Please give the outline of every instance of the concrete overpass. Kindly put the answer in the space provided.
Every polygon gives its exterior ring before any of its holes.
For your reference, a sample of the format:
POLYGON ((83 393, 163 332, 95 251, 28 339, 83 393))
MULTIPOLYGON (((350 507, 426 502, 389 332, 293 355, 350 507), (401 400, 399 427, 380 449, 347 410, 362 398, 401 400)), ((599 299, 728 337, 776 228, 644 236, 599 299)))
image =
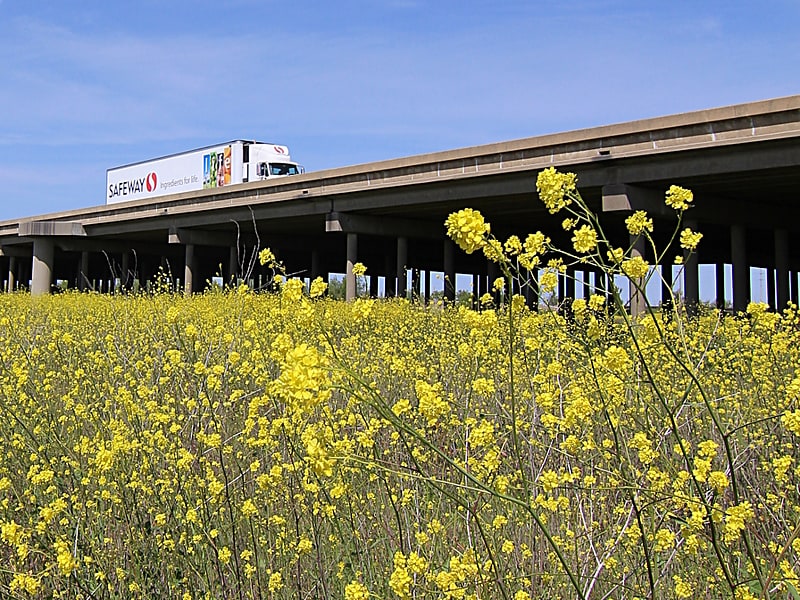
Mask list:
MULTIPOLYGON (((800 225, 800 95, 310 173, 274 181, 257 182, 142 201, 99 206, 0 222, 0 268, 7 291, 29 282, 32 294, 46 293, 57 279, 72 286, 109 288, 116 279, 121 286, 142 285, 163 267, 189 293, 200 290, 211 277, 265 276, 251 258, 258 247, 272 247, 289 271, 307 277, 346 272, 348 296, 356 291, 351 265, 359 260, 368 266, 373 294, 381 277, 387 294, 406 295, 407 271, 443 272, 452 283, 458 274, 471 274, 476 295, 482 293, 495 273, 481 256, 461 254, 446 238, 443 223, 449 213, 468 206, 483 211, 499 238, 541 229, 559 243, 569 243, 558 218, 548 214, 535 195, 536 173, 549 166, 578 173, 580 192, 600 214, 605 231, 627 247, 629 240, 624 224, 624 212, 644 208, 656 219, 656 233, 671 233, 674 219, 663 206, 664 190, 674 183, 694 190, 696 207, 686 213, 692 227, 705 233, 698 258, 687 265, 682 289, 689 303, 699 298, 698 262, 715 265, 717 300, 743 310, 750 298, 750 266, 766 267, 770 305, 782 306, 791 299, 797 301, 800 246, 794 239, 800 225), (725 265, 732 265, 733 298, 724 298, 725 265)), ((565 298, 575 294, 575 280, 566 277, 560 292, 565 298)), ((577 280, 600 286, 598 274, 581 273, 577 280)), ((444 292, 453 298, 452 284, 444 292)))

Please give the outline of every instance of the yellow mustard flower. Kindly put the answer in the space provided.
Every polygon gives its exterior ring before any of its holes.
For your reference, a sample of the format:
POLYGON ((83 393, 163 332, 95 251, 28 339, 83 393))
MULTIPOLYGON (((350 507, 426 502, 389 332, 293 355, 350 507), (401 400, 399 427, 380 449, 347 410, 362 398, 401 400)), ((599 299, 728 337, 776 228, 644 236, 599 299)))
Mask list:
POLYGON ((571 195, 576 192, 576 188, 577 176, 573 173, 559 173, 553 166, 540 172, 537 177, 537 188, 540 198, 548 209, 550 213, 555 213, 572 203, 571 195))
POLYGON ((486 237, 490 230, 490 225, 486 223, 481 213, 472 209, 463 209, 449 215, 445 222, 447 229, 447 235, 456 242, 461 249, 468 253, 471 253, 483 247, 486 242, 486 237))

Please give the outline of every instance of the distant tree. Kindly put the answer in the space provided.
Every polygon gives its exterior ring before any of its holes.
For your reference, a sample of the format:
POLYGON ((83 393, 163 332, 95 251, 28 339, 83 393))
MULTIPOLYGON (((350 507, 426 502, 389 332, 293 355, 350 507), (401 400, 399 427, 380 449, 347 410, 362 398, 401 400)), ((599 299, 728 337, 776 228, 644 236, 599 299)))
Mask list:
POLYGON ((468 308, 472 307, 473 299, 472 292, 468 290, 461 290, 456 293, 455 302, 456 306, 463 306, 468 308))
MULTIPOLYGON (((340 274, 330 274, 328 284, 328 294, 330 298, 344 300, 346 295, 346 284, 345 277, 340 274)), ((368 296, 368 281, 366 276, 356 277, 356 293, 357 297, 363 297, 368 296)))
POLYGON ((328 283, 328 296, 333 299, 344 300, 346 289, 344 277, 330 276, 328 283))

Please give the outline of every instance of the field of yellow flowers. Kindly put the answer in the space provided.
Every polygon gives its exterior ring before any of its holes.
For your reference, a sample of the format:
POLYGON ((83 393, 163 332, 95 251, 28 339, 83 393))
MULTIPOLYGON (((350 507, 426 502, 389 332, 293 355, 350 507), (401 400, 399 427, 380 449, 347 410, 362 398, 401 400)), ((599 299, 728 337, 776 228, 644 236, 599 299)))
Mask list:
MULTIPOLYGON (((798 452, 800 433, 800 316, 793 305, 779 314, 755 303, 742 316, 685 309, 677 301, 634 318, 623 310, 618 289, 534 313, 513 293, 499 307, 480 310, 367 299, 346 303, 324 299, 324 283, 289 280, 274 294, 256 294, 244 287, 186 298, 174 294, 108 295, 69 293, 51 297, 0 294, 0 595, 4 598, 375 599, 728 598, 800 598, 800 498, 798 452)), ((552 291, 569 263, 588 263, 641 289, 655 272, 641 255, 610 243, 576 191, 574 176, 547 169, 537 183, 548 210, 569 213, 562 226, 573 233, 573 248, 555 249, 541 232, 499 242, 478 212, 465 209, 447 218, 447 233, 467 252, 481 251, 501 268, 495 291, 512 290, 517 275, 536 269, 540 292, 552 291)), ((625 219, 628 232, 652 244, 653 221, 639 210, 625 219)), ((672 186, 664 200, 681 217, 693 200, 691 192, 672 186)), ((703 234, 677 228, 673 238, 690 256, 703 234)), ((260 261, 274 264, 274 255, 264 248, 260 261)))
POLYGON ((198 296, 65 294, 42 299, 16 293, 0 296, 0 554, 0 595, 9 598, 514 598, 589 597, 593 598, 674 597, 796 597, 800 510, 797 459, 800 323, 794 310, 779 316, 756 306, 742 319, 707 312, 687 325, 651 317, 636 325, 646 364, 622 344, 613 319, 600 338, 588 339, 584 328, 549 311, 422 308, 404 301, 313 301, 285 286, 282 295, 257 295, 244 290, 198 296))

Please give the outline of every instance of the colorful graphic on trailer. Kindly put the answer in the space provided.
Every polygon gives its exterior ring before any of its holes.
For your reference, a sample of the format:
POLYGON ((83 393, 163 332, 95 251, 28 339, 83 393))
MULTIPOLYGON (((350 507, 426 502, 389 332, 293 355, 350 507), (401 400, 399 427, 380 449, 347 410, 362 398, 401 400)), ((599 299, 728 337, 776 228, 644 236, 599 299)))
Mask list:
POLYGON ((226 146, 220 151, 215 150, 203 155, 203 189, 222 187, 231 184, 231 171, 232 155, 231 146, 226 146))

